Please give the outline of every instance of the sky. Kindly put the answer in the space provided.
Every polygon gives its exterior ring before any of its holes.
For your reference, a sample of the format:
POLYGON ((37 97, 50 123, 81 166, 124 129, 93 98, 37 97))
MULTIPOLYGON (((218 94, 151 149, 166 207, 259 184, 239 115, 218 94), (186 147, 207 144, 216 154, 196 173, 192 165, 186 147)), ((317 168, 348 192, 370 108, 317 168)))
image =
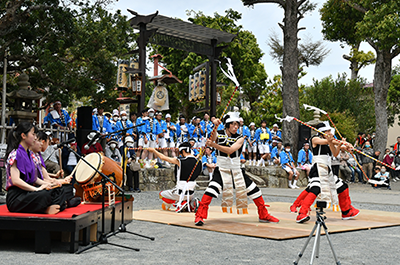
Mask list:
MULTIPOLYGON (((133 17, 126 9, 130 9, 135 11, 142 15, 148 15, 158 11, 162 15, 180 19, 187 21, 186 10, 202 11, 206 15, 212 16, 216 12, 222 15, 230 8, 242 13, 242 19, 237 22, 242 25, 244 29, 252 32, 256 37, 259 45, 264 54, 262 58, 267 73, 271 80, 274 75, 281 74, 278 63, 272 60, 272 58, 269 54, 271 48, 267 45, 268 37, 275 31, 282 40, 282 31, 277 24, 283 20, 283 9, 272 3, 258 4, 251 8, 243 6, 242 0, 203 0, 199 1, 187 0, 172 0, 168 1, 154 0, 139 1, 137 0, 120 0, 111 7, 111 11, 120 9, 122 13, 130 18, 133 17)), ((313 78, 318 80, 331 75, 335 78, 340 74, 346 72, 347 76, 350 77, 349 63, 341 57, 344 54, 349 54, 350 48, 346 45, 342 45, 338 42, 323 41, 324 45, 331 51, 323 62, 318 66, 312 66, 304 70, 308 73, 300 80, 300 84, 313 85, 313 78)), ((299 27, 306 27, 306 30, 299 31, 299 38, 311 37, 313 41, 323 40, 322 28, 319 11, 325 1, 319 0, 312 1, 317 4, 317 8, 311 13, 307 13, 304 19, 300 20, 299 27)), ((359 75, 367 80, 367 82, 373 82, 374 66, 370 65, 360 70, 359 75)), ((374 50, 367 44, 365 43, 360 46, 365 52, 374 50)), ((399 61, 397 57, 393 61, 393 65, 397 65, 399 61)), ((151 69, 148 73, 153 73, 151 69)))

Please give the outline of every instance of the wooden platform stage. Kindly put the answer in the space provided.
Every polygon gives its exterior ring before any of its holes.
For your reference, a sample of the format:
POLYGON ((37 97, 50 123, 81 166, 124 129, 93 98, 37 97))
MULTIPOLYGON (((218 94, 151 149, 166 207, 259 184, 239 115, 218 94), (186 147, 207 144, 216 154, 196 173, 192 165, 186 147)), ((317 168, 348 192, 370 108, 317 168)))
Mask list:
MULTIPOLYGON (((249 204, 249 214, 245 215, 231 214, 222 213, 220 206, 211 206, 209 210, 208 217, 203 226, 194 226, 194 213, 176 213, 172 211, 156 210, 146 210, 136 211, 132 214, 135 220, 147 221, 200 229, 233 234, 247 236, 265 238, 277 240, 284 240, 305 237, 309 236, 312 229, 315 224, 316 216, 315 210, 310 213, 311 219, 307 223, 301 224, 296 223, 295 220, 297 215, 289 212, 290 203, 278 202, 271 202, 268 211, 274 216, 281 220, 279 223, 260 223, 258 220, 257 210, 254 204, 249 204)), ((335 233, 386 227, 395 226, 400 226, 400 213, 366 210, 360 209, 360 213, 355 219, 345 220, 341 220, 341 212, 334 212, 329 209, 325 210, 327 219, 325 220, 329 233, 335 233)))
MULTIPOLYGON (((86 204, 82 204, 76 207, 67 209, 55 215, 15 213, 11 213, 7 210, 6 205, 0 205, 0 230, 5 230, 9 233, 21 231, 34 231, 35 236, 35 253, 51 253, 51 233, 60 232, 66 232, 69 244, 69 252, 73 253, 78 250, 79 244, 83 245, 87 245, 92 241, 97 241, 98 237, 98 233, 102 231, 102 208, 101 203, 90 203, 86 204)), ((122 221, 122 203, 120 201, 115 203, 115 207, 107 206, 105 212, 105 232, 108 233, 117 230, 122 221)), ((124 202, 124 216, 125 224, 131 222, 132 218, 132 212, 133 198, 124 202)))

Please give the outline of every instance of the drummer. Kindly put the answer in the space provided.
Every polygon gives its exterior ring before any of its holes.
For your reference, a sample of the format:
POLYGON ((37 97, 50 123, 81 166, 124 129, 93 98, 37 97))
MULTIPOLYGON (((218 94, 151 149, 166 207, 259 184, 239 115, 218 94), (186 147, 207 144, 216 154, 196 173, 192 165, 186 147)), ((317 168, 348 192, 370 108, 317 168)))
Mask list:
POLYGON ((29 148, 32 152, 31 151, 31 156, 35 166, 36 177, 42 179, 43 181, 51 183, 52 187, 57 187, 62 186, 66 197, 67 208, 78 206, 81 202, 80 197, 74 198, 73 187, 70 183, 73 178, 70 176, 63 178, 63 170, 58 171, 57 174, 51 174, 47 172, 41 153, 43 149, 47 148, 47 146, 42 146, 47 144, 48 135, 42 131, 37 132, 37 138, 34 142, 33 146, 29 148))

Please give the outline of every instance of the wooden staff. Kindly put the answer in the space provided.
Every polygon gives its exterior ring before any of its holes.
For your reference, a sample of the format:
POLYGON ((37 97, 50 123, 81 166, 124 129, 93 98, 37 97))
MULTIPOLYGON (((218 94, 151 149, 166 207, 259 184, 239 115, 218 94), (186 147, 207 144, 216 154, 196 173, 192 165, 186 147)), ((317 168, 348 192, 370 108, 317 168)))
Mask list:
MULTIPOLYGON (((328 135, 327 134, 306 123, 294 117, 288 116, 285 118, 277 118, 282 121, 284 121, 285 120, 291 122, 289 121, 294 120, 300 123, 305 126, 309 127, 311 129, 320 133, 324 135, 328 135)), ((377 162, 378 163, 395 170, 395 168, 383 162, 378 160, 363 152, 356 149, 353 149, 353 151, 355 151, 377 162)), ((335 139, 338 141, 338 142, 346 146, 348 146, 348 143, 344 141, 335 139)))
MULTIPOLYGON (((221 121, 226 112, 236 92, 239 88, 239 84, 234 73, 230 58, 227 58, 228 64, 227 63, 228 69, 228 73, 224 71, 221 66, 221 71, 230 79, 236 84, 235 88, 225 108, 220 117, 221 121)), ((199 152, 198 159, 192 171, 187 180, 188 183, 190 180, 198 164, 202 157, 205 150, 205 147, 201 147, 199 152)), ((214 134, 217 130, 218 126, 215 125, 208 139, 212 139, 212 138, 214 134)))

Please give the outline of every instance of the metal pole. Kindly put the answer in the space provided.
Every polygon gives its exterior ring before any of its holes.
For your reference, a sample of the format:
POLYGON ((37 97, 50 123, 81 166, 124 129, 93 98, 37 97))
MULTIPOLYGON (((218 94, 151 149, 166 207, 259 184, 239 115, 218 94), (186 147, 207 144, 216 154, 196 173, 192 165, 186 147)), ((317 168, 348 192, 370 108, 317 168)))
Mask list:
POLYGON ((4 61, 3 84, 2 103, 2 111, 1 118, 2 130, 1 143, 3 144, 5 141, 5 137, 6 131, 5 124, 6 106, 6 90, 7 72, 7 48, 5 51, 4 57, 4 61))

